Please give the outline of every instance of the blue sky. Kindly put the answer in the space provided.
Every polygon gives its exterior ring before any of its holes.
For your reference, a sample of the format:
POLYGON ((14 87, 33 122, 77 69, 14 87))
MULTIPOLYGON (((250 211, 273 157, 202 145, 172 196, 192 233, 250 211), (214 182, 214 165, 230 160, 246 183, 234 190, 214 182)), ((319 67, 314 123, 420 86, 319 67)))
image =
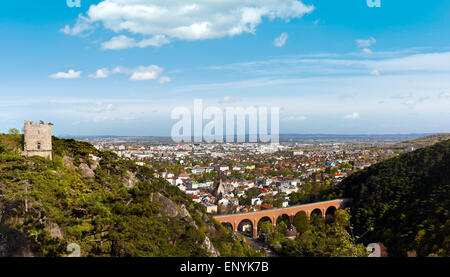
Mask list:
POLYGON ((217 0, 164 1, 160 0, 81 0, 81 7, 68 7, 65 0, 41 1, 2 1, 0 12, 0 94, 0 130, 5 132, 12 127, 21 128, 24 119, 42 120, 53 122, 55 135, 169 135, 171 127, 176 121, 170 118, 171 110, 178 106, 192 107, 194 99, 203 99, 205 105, 224 107, 229 106, 280 106, 280 133, 304 133, 365 134, 449 132, 450 121, 450 2, 445 0, 423 1, 381 0, 381 8, 369 8, 364 0, 217 0))

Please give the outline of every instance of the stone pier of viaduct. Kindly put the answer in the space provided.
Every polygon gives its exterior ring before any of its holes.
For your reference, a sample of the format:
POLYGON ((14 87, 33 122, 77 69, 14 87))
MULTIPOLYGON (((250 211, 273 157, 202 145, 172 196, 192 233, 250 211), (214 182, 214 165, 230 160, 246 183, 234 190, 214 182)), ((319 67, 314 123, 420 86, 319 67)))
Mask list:
POLYGON ((347 202, 351 201, 351 199, 337 199, 333 200, 313 203, 293 206, 285 208, 281 208, 252 212, 223 215, 214 216, 214 219, 223 224, 231 226, 234 231, 238 231, 238 227, 241 222, 250 222, 252 226, 252 231, 253 237, 257 237, 258 233, 258 224, 262 218, 269 219, 274 226, 276 226, 279 217, 285 215, 289 217, 291 224, 294 217, 297 213, 303 211, 309 218, 312 213, 325 217, 326 215, 334 213, 335 210, 344 208, 347 202))

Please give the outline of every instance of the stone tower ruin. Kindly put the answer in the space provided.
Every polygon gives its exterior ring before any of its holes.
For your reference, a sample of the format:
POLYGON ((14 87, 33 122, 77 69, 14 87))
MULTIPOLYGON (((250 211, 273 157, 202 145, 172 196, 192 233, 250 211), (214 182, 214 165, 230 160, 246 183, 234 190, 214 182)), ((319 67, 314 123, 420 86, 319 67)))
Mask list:
POLYGON ((25 120, 24 125, 24 149, 23 156, 39 156, 52 159, 52 144, 51 123, 44 123, 34 124, 34 122, 29 120, 25 120))

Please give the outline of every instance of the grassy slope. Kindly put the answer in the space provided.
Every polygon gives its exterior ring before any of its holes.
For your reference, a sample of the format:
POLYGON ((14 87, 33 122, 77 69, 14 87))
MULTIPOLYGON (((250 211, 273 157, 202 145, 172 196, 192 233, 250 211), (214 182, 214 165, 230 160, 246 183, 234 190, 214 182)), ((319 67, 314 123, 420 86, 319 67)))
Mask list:
POLYGON ((133 161, 122 159, 113 153, 97 151, 90 143, 53 138, 54 159, 52 161, 37 157, 25 158, 20 155, 22 136, 0 135, 0 201, 1 219, 0 230, 7 238, 8 244, 3 246, 3 255, 26 255, 24 249, 30 249, 35 256, 64 256, 66 246, 73 241, 81 246, 83 256, 210 256, 204 244, 207 236, 222 256, 252 256, 258 254, 245 244, 236 239, 233 234, 212 219, 201 205, 195 203, 176 187, 171 186, 164 180, 154 178, 152 169, 147 167, 137 167, 133 161), (91 178, 84 177, 79 167, 82 163, 94 168, 95 176, 91 178), (123 185, 130 172, 138 179, 135 186, 129 189, 123 185), (97 168, 90 155, 97 156, 101 159, 97 168), (168 206, 171 206, 177 215, 168 215, 168 206), (72 161, 73 167, 62 160, 64 156, 72 161), (17 233, 26 239, 18 242, 17 233), (185 208, 189 214, 184 216, 181 211, 185 208), (161 205, 161 199, 165 199, 165 205, 161 205))

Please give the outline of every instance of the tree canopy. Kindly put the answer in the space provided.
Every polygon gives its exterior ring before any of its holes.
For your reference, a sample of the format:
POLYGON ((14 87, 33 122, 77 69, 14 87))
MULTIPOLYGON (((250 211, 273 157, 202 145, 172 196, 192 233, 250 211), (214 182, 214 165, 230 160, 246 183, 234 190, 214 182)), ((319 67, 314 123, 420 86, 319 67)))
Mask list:
POLYGON ((368 233, 361 239, 365 242, 382 242, 390 253, 394 255, 406 256, 408 252, 415 252, 420 256, 450 256, 450 139, 428 147, 424 148, 378 163, 343 180, 336 190, 330 191, 330 199, 337 196, 354 198, 351 207, 351 220, 357 234, 368 233))

